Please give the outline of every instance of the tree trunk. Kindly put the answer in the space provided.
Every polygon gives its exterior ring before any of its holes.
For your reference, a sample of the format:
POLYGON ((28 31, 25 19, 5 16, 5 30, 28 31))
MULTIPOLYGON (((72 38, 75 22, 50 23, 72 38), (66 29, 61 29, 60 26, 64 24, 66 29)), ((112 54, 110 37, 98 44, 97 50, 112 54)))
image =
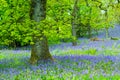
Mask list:
POLYGON ((77 6, 78 0, 75 0, 75 1, 72 14, 72 18, 71 22, 72 26, 72 34, 73 38, 72 45, 75 46, 77 45, 77 6))
POLYGON ((91 33, 91 27, 89 22, 88 25, 88 38, 91 38, 92 34, 91 33))
POLYGON ((105 28, 106 36, 106 38, 109 38, 109 33, 108 28, 105 28))
MULTIPOLYGON (((34 64, 35 63, 39 60, 53 60, 53 59, 49 51, 49 49, 46 36, 44 34, 40 37, 35 38, 33 37, 34 44, 32 45, 31 54, 30 63, 34 64), (42 38, 41 40, 39 39, 42 38)), ((35 20, 36 22, 40 22, 40 21, 45 19, 46 17, 46 4, 47 0, 31 0, 31 4, 30 15, 31 20, 35 20)))
POLYGON ((89 15, 89 17, 87 21, 89 22, 87 22, 88 32, 88 38, 91 38, 92 36, 91 31, 91 27, 90 23, 92 10, 91 6, 89 4, 88 0, 85 0, 86 4, 86 6, 90 8, 89 15))
POLYGON ((75 46, 77 45, 77 36, 76 29, 74 23, 72 25, 72 34, 73 38, 72 45, 75 46))

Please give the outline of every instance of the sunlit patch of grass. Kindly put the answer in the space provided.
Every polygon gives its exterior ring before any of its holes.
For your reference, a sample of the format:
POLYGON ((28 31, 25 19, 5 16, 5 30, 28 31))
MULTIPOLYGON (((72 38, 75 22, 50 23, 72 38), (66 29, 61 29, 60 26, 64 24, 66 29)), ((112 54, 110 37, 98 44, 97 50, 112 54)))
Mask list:
POLYGON ((97 55, 98 53, 97 49, 93 48, 89 48, 91 49, 84 50, 80 49, 76 49, 75 51, 75 49, 71 49, 61 50, 57 49, 52 51, 51 53, 54 55, 97 55))
POLYGON ((65 55, 82 55, 85 54, 83 55, 87 54, 91 54, 89 53, 90 51, 91 50, 87 50, 81 51, 83 50, 77 50, 71 49, 69 50, 63 50, 59 51, 61 50, 56 50, 52 52, 54 56, 55 55, 62 55, 60 56, 65 55))
POLYGON ((52 53, 51 51, 52 55, 98 55, 102 54, 107 55, 119 55, 120 53, 120 49, 116 48, 111 48, 113 49, 109 48, 107 49, 105 48, 101 50, 97 50, 96 48, 91 48, 87 49, 75 49, 77 50, 73 49, 69 49, 61 50, 57 49, 52 51, 52 53))
POLYGON ((119 55, 120 53, 120 48, 119 50, 120 46, 120 45, 116 43, 115 43, 110 47, 108 47, 102 46, 102 50, 99 51, 99 54, 110 55, 119 55))
POLYGON ((86 55, 87 54, 92 55, 97 55, 99 53, 97 52, 98 50, 94 48, 89 48, 91 49, 85 50, 86 55))
POLYGON ((120 49, 109 49, 101 51, 104 55, 119 55, 120 53, 120 49))
POLYGON ((0 55, 0 60, 4 59, 5 57, 1 52, 0 55))

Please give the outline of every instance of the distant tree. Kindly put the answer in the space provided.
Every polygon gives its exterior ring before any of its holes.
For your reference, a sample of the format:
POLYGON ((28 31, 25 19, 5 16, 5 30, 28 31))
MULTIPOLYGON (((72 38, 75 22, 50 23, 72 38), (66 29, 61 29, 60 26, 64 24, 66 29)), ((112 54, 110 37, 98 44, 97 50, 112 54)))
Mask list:
POLYGON ((115 18, 117 19, 117 23, 120 24, 120 13, 119 15, 120 9, 120 0, 117 0, 116 4, 115 5, 115 15, 116 17, 115 18))
POLYGON ((99 8, 101 12, 100 11, 101 15, 100 14, 99 19, 101 16, 101 20, 99 20, 103 23, 101 23, 104 28, 105 28, 106 34, 106 38, 110 37, 109 36, 109 34, 108 30, 111 26, 112 27, 117 23, 119 14, 118 12, 120 9, 119 10, 120 6, 118 6, 119 2, 119 0, 115 1, 117 0, 109 0, 103 1, 105 0, 98 1, 100 0, 95 0, 93 1, 98 3, 98 8, 99 8))
MULTIPOLYGON (((84 27, 85 25, 87 29, 88 27, 87 33, 89 37, 92 36, 92 31, 94 30, 98 31, 96 30, 101 30, 105 29, 106 31, 106 37, 108 37, 109 33, 108 35, 108 30, 110 27, 114 27, 114 26, 119 20, 119 10, 120 10, 119 6, 120 8, 119 4, 119 0, 80 0, 79 3, 78 7, 80 8, 79 11, 80 18, 78 20, 81 25, 80 26, 81 28, 85 28, 84 27)), ((78 29, 80 27, 78 26, 77 26, 78 29)), ((82 29, 84 30, 86 29, 84 29, 82 29)), ((82 34, 82 31, 81 32, 82 34)))

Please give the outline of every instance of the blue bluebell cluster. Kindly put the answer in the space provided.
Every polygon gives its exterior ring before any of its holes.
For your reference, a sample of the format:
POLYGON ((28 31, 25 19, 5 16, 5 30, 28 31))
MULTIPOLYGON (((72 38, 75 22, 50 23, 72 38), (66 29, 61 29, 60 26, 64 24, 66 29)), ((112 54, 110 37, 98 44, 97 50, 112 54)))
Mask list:
POLYGON ((57 56, 53 56, 55 60, 54 62, 41 62, 35 65, 32 65, 28 63, 29 57, 21 54, 19 54, 23 56, 19 56, 13 57, 11 55, 9 59, 6 58, 1 60, 0 61, 0 77, 4 80, 11 80, 18 77, 23 77, 23 79, 27 78, 31 78, 29 79, 32 80, 31 76, 35 77, 34 76, 38 75, 38 79, 42 79, 42 76, 43 76, 45 79, 45 75, 46 76, 50 77, 52 80, 52 76, 54 76, 54 79, 60 78, 60 77, 64 79, 69 78, 68 80, 71 80, 70 77, 73 78, 73 76, 78 78, 76 79, 79 80, 81 77, 86 76, 91 79, 95 77, 95 76, 99 78, 99 76, 109 77, 112 76, 120 75, 120 57, 119 55, 115 56, 95 55, 97 56, 85 55, 81 55, 57 56), (26 78, 25 76, 26 74, 26 78), (40 75, 42 75, 41 77, 40 75))

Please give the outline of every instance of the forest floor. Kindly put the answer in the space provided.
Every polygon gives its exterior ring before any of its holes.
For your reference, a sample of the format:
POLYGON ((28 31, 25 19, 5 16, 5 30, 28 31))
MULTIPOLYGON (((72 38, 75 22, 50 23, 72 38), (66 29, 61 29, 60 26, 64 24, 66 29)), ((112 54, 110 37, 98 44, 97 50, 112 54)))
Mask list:
MULTIPOLYGON (((29 64, 28 61, 30 57, 30 49, 26 50, 27 49, 21 50, 12 50, 4 49, 0 50, 0 80, 120 80, 120 49, 119 51, 120 45, 119 47, 120 40, 114 40, 106 39, 105 36, 105 32, 103 31, 98 34, 98 36, 94 36, 102 39, 104 39, 104 41, 92 41, 89 39, 84 38, 80 38, 78 41, 78 45, 76 46, 72 46, 72 43, 63 43, 50 46, 50 51, 53 56, 53 57, 55 60, 55 62, 51 63, 40 62, 40 64, 32 65, 29 64)), ((113 37, 120 37, 120 32, 119 34, 120 29, 120 26, 117 26, 113 29, 109 29, 110 36, 113 37)))

